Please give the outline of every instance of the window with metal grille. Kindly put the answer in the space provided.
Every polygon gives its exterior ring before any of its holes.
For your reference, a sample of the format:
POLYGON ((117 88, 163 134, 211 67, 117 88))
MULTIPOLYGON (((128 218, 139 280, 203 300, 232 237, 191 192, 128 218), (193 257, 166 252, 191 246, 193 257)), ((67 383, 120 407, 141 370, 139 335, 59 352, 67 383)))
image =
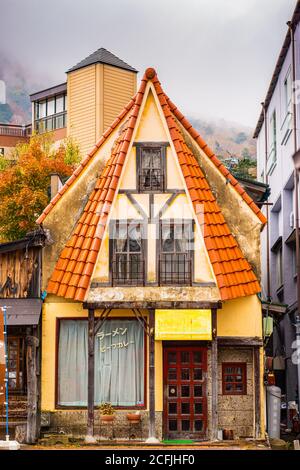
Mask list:
POLYGON ((243 395, 247 394, 247 363, 222 363, 222 389, 223 395, 243 395))
POLYGON ((156 192, 163 191, 165 187, 165 147, 145 146, 137 146, 137 178, 138 190, 141 192, 156 192))
POLYGON ((117 221, 113 226, 112 235, 112 281, 113 285, 143 285, 145 280, 145 265, 143 245, 143 228, 142 224, 133 222, 130 223, 117 221))
POLYGON ((162 221, 160 227, 160 247, 159 270, 159 274, 160 284, 175 285, 191 285, 192 281, 192 264, 193 242, 193 225, 191 221, 182 221, 178 222, 166 221, 162 221))

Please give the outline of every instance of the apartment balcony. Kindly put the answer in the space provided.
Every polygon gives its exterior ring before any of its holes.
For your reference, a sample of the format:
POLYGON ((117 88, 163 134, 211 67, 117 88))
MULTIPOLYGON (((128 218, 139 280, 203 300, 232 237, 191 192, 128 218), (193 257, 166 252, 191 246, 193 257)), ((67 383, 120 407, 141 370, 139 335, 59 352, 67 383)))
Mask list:
POLYGON ((17 137, 26 138, 30 136, 32 132, 32 127, 31 125, 21 126, 23 125, 4 124, 0 124, 0 136, 17 137))

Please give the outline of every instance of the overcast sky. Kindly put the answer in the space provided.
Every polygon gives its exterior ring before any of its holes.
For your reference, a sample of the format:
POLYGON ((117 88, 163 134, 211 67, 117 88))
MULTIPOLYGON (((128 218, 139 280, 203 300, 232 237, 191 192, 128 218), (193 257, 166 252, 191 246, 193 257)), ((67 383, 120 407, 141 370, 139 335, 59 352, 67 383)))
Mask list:
POLYGON ((100 47, 104 47, 140 71, 139 78, 146 67, 151 66, 155 67, 166 92, 185 114, 203 117, 218 117, 254 127, 260 111, 260 102, 264 99, 275 64, 287 30, 286 23, 291 17, 297 0, 0 0, 0 72, 2 67, 1 60, 4 56, 25 66, 44 88, 66 80, 64 71, 100 47))

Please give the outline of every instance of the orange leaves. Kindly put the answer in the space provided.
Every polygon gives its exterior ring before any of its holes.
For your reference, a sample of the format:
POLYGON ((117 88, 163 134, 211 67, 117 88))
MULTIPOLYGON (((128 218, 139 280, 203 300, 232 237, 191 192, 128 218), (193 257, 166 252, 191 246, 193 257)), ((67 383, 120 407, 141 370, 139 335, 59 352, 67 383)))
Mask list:
POLYGON ((5 241, 17 239, 22 237, 29 231, 35 228, 35 220, 49 202, 49 198, 50 174, 57 173, 63 178, 69 177, 74 170, 74 165, 67 163, 66 144, 64 144, 58 149, 54 149, 49 138, 42 136, 33 136, 28 144, 17 146, 14 153, 16 161, 0 172, 0 240, 5 241))

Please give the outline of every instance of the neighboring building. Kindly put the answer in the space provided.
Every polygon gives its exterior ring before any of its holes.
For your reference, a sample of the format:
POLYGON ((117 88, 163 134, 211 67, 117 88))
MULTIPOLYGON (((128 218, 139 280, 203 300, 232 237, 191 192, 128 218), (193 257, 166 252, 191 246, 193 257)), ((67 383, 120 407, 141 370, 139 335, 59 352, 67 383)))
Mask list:
POLYGON ((12 158, 11 150, 12 151, 18 143, 23 143, 27 142, 31 133, 31 125, 23 126, 19 125, 5 124, 0 124, 0 156, 3 156, 8 159, 12 158))
POLYGON ((50 416, 50 431, 70 432, 80 435, 138 439, 149 437, 166 438, 217 439, 218 430, 232 430, 235 437, 264 438, 262 310, 260 299, 260 232, 266 220, 256 205, 162 90, 154 69, 147 69, 137 93, 108 128, 75 172, 38 219, 49 239, 43 251, 43 289, 47 290, 42 316, 42 411, 50 416), (103 424, 97 407, 102 402, 110 402, 117 410, 113 426, 103 424), (140 410, 141 422, 132 426, 127 413, 140 410))
MULTIPOLYGON (((40 231, 29 234, 23 239, 7 243, 0 244, 0 307, 7 307, 8 340, 9 390, 9 417, 10 433, 12 437, 14 429, 19 426, 18 438, 29 443, 33 443, 39 434, 40 420, 40 318, 42 305, 41 294, 41 269, 42 249, 46 236, 40 231)), ((5 408, 0 405, 0 438, 5 438, 5 408)))
POLYGON ((94 146, 98 138, 111 123, 136 92, 136 80, 137 70, 127 64, 104 48, 101 48, 67 71, 67 82, 30 95, 32 103, 33 129, 38 133, 53 131, 54 140, 58 142, 68 136, 72 137, 78 142, 83 157, 94 146))
POLYGON ((300 2, 298 1, 280 53, 255 132, 254 136, 257 140, 257 172, 260 182, 269 184, 270 192, 268 203, 263 210, 268 219, 268 227, 262 232, 262 275, 263 299, 268 301, 265 308, 269 315, 273 313, 276 325, 282 318, 287 325, 283 331, 289 330, 288 336, 282 331, 277 337, 281 339, 281 345, 276 341, 273 346, 274 357, 281 355, 285 358, 286 375, 285 380, 278 382, 288 402, 297 400, 297 373, 296 366, 291 364, 292 342, 295 337, 294 323, 297 310, 297 288, 296 255, 294 170, 293 155, 299 147, 300 140, 300 110, 299 101, 296 105, 295 126, 294 128, 293 89, 293 50, 291 36, 291 31, 294 39, 295 79, 300 80, 300 2), (281 304, 280 314, 286 312, 287 317, 278 315, 278 305, 273 309, 272 304, 281 304))
POLYGON ((86 155, 95 144, 98 138, 127 104, 136 91, 137 70, 132 67, 105 49, 102 47, 67 71, 67 82, 30 94, 32 105, 32 124, 27 126, 0 124, 0 153, 9 156, 9 150, 21 141, 26 141, 31 133, 31 126, 35 133, 51 132, 56 145, 68 136, 73 137, 79 145, 82 156, 86 155))

